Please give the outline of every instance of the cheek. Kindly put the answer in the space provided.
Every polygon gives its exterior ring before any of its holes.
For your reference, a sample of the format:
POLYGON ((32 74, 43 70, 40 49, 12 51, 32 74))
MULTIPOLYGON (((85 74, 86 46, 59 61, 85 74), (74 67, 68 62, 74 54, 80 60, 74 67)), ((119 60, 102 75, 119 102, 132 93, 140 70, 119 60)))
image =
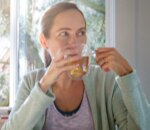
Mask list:
POLYGON ((51 56, 51 57, 55 57, 60 49, 61 48, 63 47, 61 45, 63 44, 59 44, 61 43, 54 41, 50 41, 52 42, 49 42, 48 46, 48 50, 51 56))
POLYGON ((80 41, 83 43, 86 43, 86 38, 87 40, 86 36, 82 37, 81 37, 80 41))

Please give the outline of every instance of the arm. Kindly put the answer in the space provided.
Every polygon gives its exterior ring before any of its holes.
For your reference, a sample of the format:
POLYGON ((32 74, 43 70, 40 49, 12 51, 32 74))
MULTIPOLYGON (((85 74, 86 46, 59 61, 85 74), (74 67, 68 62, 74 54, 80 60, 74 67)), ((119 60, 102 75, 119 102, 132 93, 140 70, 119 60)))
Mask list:
POLYGON ((120 130, 148 130, 150 127, 149 121, 150 119, 150 110, 149 104, 148 104, 146 99, 141 89, 140 83, 135 71, 132 73, 122 77, 118 77, 116 80, 119 87, 119 89, 117 86, 113 96, 112 104, 115 121, 119 129, 120 130))
POLYGON ((30 78, 30 75, 26 76, 21 83, 17 98, 16 99, 15 105, 12 111, 9 119, 3 127, 2 130, 33 130, 34 127, 44 114, 46 109, 49 105, 49 104, 55 100, 54 95, 50 92, 48 96, 44 93, 46 93, 50 90, 52 85, 56 82, 61 74, 67 71, 69 71, 76 67, 76 65, 67 64, 80 59, 82 58, 80 56, 76 56, 76 46, 76 45, 71 44, 73 45, 68 45, 64 46, 58 55, 53 58, 50 65, 46 70, 46 72, 44 72, 43 76, 38 77, 38 74, 32 75, 30 78), (64 58, 64 55, 75 55, 75 56, 67 58, 64 58), (37 77, 39 78, 35 80, 36 76, 37 77), (38 80, 40 84, 40 86, 39 87, 38 80))
POLYGON ((8 121, 3 125, 2 130, 33 130, 33 129, 36 124, 41 118, 49 104, 54 100, 54 99, 53 95, 52 98, 48 97, 40 88, 38 82, 34 84, 36 85, 31 89, 32 86, 33 85, 28 82, 27 82, 26 78, 24 78, 20 85, 17 97, 15 103, 15 105, 12 110, 8 121))

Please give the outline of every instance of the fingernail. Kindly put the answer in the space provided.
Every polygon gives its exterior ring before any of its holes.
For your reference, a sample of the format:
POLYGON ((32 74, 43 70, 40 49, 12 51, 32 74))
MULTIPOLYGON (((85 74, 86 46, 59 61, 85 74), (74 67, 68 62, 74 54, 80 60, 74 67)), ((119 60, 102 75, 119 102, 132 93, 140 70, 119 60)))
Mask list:
POLYGON ((105 72, 109 72, 110 70, 111 69, 107 68, 106 67, 105 72))

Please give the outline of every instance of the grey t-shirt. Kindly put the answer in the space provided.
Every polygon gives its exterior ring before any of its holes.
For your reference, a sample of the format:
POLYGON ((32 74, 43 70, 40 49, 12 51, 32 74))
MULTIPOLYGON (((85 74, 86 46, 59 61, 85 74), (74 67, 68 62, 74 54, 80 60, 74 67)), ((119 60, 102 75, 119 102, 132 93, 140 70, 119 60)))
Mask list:
POLYGON ((44 130, 94 130, 94 126, 92 116, 91 110, 89 105, 86 93, 84 92, 83 98, 81 103, 80 107, 77 112, 72 115, 68 116, 64 116, 63 114, 59 112, 54 103, 48 107, 46 114, 46 118, 45 123, 43 129, 44 130))

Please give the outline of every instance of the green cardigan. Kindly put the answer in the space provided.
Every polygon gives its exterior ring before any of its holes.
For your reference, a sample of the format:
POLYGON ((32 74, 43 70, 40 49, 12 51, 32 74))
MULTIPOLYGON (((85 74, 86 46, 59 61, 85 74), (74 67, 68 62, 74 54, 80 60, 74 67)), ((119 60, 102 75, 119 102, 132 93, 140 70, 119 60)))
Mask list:
MULTIPOLYGON (((117 126, 119 130, 150 130, 150 108, 148 103, 144 95, 138 78, 135 71, 125 76, 121 77, 116 76, 113 72, 104 73, 100 68, 90 67, 90 73, 86 76, 85 76, 83 80, 85 85, 85 89, 87 93, 88 98, 91 109, 95 127, 95 130, 115 130, 117 126)), ((12 110, 8 120, 3 126, 1 130, 42 130, 43 125, 45 120, 45 113, 46 109, 55 99, 54 95, 51 91, 46 95, 40 88, 38 83, 41 78, 45 72, 45 69, 39 69, 41 70, 36 70, 26 75, 21 82, 19 88, 15 104, 12 110)))

